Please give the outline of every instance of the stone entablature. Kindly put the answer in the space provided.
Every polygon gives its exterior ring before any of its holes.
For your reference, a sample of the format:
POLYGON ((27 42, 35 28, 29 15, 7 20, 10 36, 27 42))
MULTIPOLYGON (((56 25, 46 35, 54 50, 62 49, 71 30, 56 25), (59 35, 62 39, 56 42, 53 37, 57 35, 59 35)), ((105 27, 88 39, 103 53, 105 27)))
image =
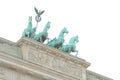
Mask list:
POLYGON ((80 79, 85 80, 86 78, 86 73, 85 75, 86 69, 90 64, 91 63, 89 63, 84 60, 68 54, 66 54, 56 49, 50 47, 44 44, 42 44, 36 41, 26 38, 23 38, 21 39, 17 42, 17 46, 21 47, 21 48, 23 55, 23 59, 27 60, 28 61, 36 64, 42 66, 46 67, 46 69, 49 69, 61 74, 65 76, 67 76, 72 79, 73 78, 74 80, 78 80, 80 79))
POLYGON ((91 64, 86 61, 80 58, 64 53, 56 49, 40 43, 31 39, 26 38, 22 38, 17 42, 15 43, 5 39, 1 38, 0 39, 0 80, 92 80, 113 80, 97 74, 96 74, 93 72, 87 70, 87 67, 91 64))
MULTIPOLYGON (((7 70, 9 71, 4 73, 7 75, 10 73, 13 73, 13 75, 17 74, 21 76, 28 75, 28 74, 33 75, 33 78, 31 79, 38 80, 38 79, 34 79, 36 75, 40 79, 51 80, 86 80, 86 68, 91 64, 84 60, 74 56, 67 54, 64 53, 54 48, 50 47, 46 45, 31 39, 26 38, 22 38, 16 43, 2 39, 0 39, 0 45, 4 45, 2 44, 9 46, 9 48, 5 46, 1 48, 0 49, 0 61, 2 65, 0 65, 0 69, 1 68, 3 72, 5 68, 7 70), (6 50, 9 49, 9 51, 6 50), (11 69, 13 70, 8 70, 11 69), (16 49, 17 47, 17 51, 16 49), (22 75, 23 74, 25 75, 22 75)), ((18 80, 16 79, 12 79, 12 78, 9 80, 18 80)), ((26 80, 24 79, 18 79, 21 80, 26 80)), ((4 79, 7 80, 9 79, 4 79)), ((2 77, 4 77, 3 75, 2 77)), ((16 77, 15 75, 14 77, 16 77)), ((29 79, 29 76, 28 77, 29 79)))
MULTIPOLYGON (((18 58, 16 58, 7 54, 6 54, 2 52, 0 52, 0 80, 56 80, 57 78, 56 76, 56 78, 51 76, 41 72, 44 70, 39 66, 33 64, 18 58)), ((60 80, 59 78, 58 80, 60 80)))
POLYGON ((20 47, 16 46, 16 43, 5 39, 0 37, 0 51, 13 56, 20 58, 22 58, 22 54, 21 49, 20 47))

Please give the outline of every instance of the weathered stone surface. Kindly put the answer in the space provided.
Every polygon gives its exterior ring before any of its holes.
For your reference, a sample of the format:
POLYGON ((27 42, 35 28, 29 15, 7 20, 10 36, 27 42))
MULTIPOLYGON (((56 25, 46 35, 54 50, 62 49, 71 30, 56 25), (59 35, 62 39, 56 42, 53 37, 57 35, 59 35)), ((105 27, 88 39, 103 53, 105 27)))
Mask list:
POLYGON ((80 80, 78 79, 86 80, 86 74, 82 74, 86 72, 86 69, 90 64, 84 60, 68 54, 66 54, 62 52, 61 52, 58 50, 45 45, 29 39, 25 38, 22 39, 17 42, 17 45, 21 47, 23 55, 23 59, 38 65, 43 66, 53 71, 69 77, 72 79, 71 77, 73 77, 74 80, 78 80, 76 79, 80 80))
POLYGON ((80 58, 67 54, 64 53, 56 49, 40 43, 31 39, 25 38, 20 39, 17 43, 12 42, 2 38, 0 38, 0 80, 113 80, 105 77, 86 70, 90 63, 80 58), (87 73, 87 77, 86 75, 87 73))
POLYGON ((87 80, 113 80, 113 79, 106 77, 97 73, 87 70, 86 72, 87 78, 87 80))
POLYGON ((55 79, 62 80, 56 77, 54 77, 52 76, 47 74, 48 72, 44 69, 43 68, 43 67, 38 66, 28 62, 14 57, 7 54, 5 54, 1 52, 0 53, 0 80, 57 80, 55 79))
POLYGON ((0 51, 5 52, 3 53, 9 54, 16 57, 21 58, 22 58, 22 55, 20 47, 18 47, 14 44, 17 44, 13 42, 2 38, 0 38, 0 51))

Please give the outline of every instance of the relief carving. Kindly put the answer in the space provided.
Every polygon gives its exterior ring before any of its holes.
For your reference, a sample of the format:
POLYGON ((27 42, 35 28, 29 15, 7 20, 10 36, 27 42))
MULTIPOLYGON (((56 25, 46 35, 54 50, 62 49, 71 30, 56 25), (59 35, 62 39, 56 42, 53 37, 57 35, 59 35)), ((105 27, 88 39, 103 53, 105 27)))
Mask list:
POLYGON ((45 66, 57 71, 61 72, 62 73, 67 74, 72 76, 72 75, 77 77, 81 77, 82 75, 82 68, 80 66, 76 65, 73 63, 65 61, 65 60, 58 56, 59 57, 53 56, 52 56, 42 51, 37 52, 37 51, 30 49, 29 53, 28 54, 28 60, 33 62, 37 64, 45 66))
POLYGON ((30 50, 28 56, 28 60, 35 62, 34 61, 36 62, 38 58, 37 57, 38 53, 32 50, 30 50))
POLYGON ((51 65, 51 63, 50 63, 52 59, 51 57, 47 55, 43 52, 42 51, 38 52, 33 50, 30 50, 28 54, 28 60, 29 60, 35 63, 44 65, 45 66, 50 67, 51 65))

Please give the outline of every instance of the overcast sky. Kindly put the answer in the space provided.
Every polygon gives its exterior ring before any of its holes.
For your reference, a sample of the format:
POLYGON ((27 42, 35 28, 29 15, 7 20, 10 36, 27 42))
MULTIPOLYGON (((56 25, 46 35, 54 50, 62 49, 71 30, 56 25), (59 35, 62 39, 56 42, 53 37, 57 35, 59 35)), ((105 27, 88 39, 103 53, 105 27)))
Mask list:
POLYGON ((0 37, 10 40, 15 42, 20 39, 23 31, 27 26, 28 21, 28 17, 31 16, 33 17, 33 25, 35 28, 35 21, 34 16, 35 18, 34 6, 42 10, 45 10, 45 12, 42 16, 42 20, 38 25, 37 33, 43 30, 45 24, 49 21, 51 22, 51 27, 48 32, 51 39, 58 36, 59 33, 62 28, 65 27, 69 30, 69 34, 65 35, 65 43, 68 43, 68 40, 73 36, 78 35, 79 37, 79 43, 77 43, 77 48, 79 52, 78 58, 79 57, 91 63, 91 66, 87 69, 106 76, 107 76, 116 80, 120 80, 120 52, 120 0, 58 0, 9 0, 1 0, 0 3, 0 37))

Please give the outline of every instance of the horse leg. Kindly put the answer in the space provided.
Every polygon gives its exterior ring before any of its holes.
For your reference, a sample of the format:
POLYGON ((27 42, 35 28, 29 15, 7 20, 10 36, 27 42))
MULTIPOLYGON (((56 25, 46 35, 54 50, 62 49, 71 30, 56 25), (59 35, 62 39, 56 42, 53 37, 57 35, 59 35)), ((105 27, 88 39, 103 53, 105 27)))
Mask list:
POLYGON ((26 32, 26 35, 29 39, 30 37, 30 33, 28 32, 26 32))
POLYGON ((28 34, 28 38, 30 38, 29 32, 28 34))
POLYGON ((40 42, 40 38, 41 37, 37 36, 37 41, 40 42))
POLYGON ((39 37, 39 42, 43 43, 42 38, 42 36, 39 37))
POLYGON ((22 37, 25 37, 25 33, 23 31, 22 37))
POLYGON ((46 40, 47 38, 47 44, 49 42, 50 38, 47 37, 46 40))
POLYGON ((78 54, 78 50, 74 50, 75 53, 76 51, 76 55, 75 56, 79 55, 78 54))

